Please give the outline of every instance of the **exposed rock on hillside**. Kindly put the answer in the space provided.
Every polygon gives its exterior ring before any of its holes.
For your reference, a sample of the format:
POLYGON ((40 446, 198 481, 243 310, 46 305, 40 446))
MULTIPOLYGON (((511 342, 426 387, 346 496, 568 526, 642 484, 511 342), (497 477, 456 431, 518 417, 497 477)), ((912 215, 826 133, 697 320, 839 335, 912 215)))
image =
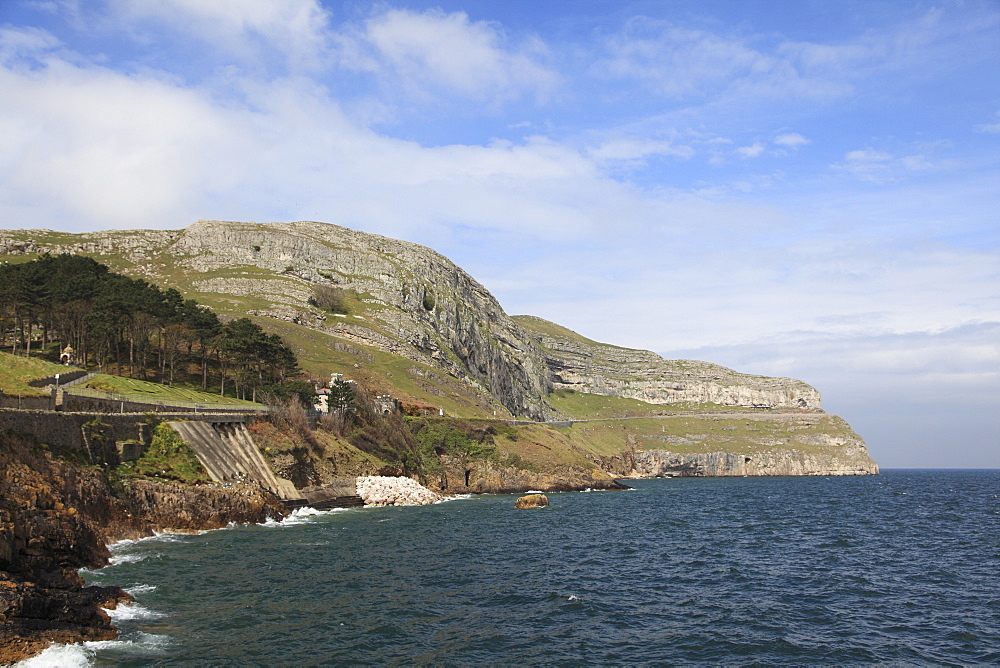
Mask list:
POLYGON ((756 451, 751 453, 727 452, 693 453, 681 453, 664 450, 652 450, 637 452, 634 459, 635 472, 639 477, 674 476, 680 477, 697 476, 791 476, 814 475, 831 476, 854 475, 873 475, 878 473, 878 466, 868 456, 866 450, 846 445, 838 447, 832 446, 825 452, 786 450, 756 451))
POLYGON ((514 319, 534 334, 545 353, 546 363, 550 371, 550 381, 554 389, 569 389, 592 394, 615 395, 656 404, 668 404, 682 402, 719 404, 725 406, 758 406, 772 408, 798 408, 819 409, 821 405, 820 393, 816 389, 798 380, 742 374, 716 364, 686 360, 666 360, 653 352, 624 348, 592 341, 564 328, 536 317, 519 316, 514 319))
POLYGON ((493 296, 475 280, 443 256, 423 246, 322 223, 257 224, 213 221, 200 221, 181 231, 132 231, 69 235, 34 230, 0 235, 0 254, 69 252, 120 258, 120 270, 164 285, 253 299, 240 305, 258 304, 244 312, 299 323, 341 339, 369 346, 441 369, 504 406, 513 414, 541 418, 550 412, 543 401, 548 389, 543 357, 531 337, 507 317, 493 296), (340 318, 307 304, 313 284, 342 288, 362 296, 366 312, 340 318))

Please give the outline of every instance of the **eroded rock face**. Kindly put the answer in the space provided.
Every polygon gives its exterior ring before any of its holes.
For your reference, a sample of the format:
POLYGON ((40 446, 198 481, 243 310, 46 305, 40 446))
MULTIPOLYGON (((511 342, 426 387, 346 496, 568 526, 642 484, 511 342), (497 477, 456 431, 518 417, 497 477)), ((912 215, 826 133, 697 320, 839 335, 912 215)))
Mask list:
POLYGON ((590 394, 615 395, 661 405, 685 402, 696 404, 712 403, 724 406, 752 406, 817 410, 821 408, 821 397, 817 390, 804 382, 793 379, 742 374, 716 364, 690 360, 667 360, 650 351, 630 349, 592 341, 539 318, 520 316, 516 320, 534 334, 545 354, 553 389, 568 389, 590 394))
POLYGON ((868 456, 867 451, 861 452, 849 446, 843 446, 826 452, 806 452, 799 450, 777 450, 747 453, 730 452, 680 453, 663 450, 642 451, 635 454, 635 473, 641 477, 672 476, 682 477, 697 476, 814 476, 875 475, 879 472, 877 464, 868 456))

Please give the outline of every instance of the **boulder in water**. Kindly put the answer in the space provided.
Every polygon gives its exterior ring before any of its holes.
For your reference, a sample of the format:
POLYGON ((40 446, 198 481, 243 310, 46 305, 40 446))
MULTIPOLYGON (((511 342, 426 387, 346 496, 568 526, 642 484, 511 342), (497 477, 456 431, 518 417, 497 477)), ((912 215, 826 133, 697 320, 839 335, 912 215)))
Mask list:
POLYGON ((542 494, 530 494, 525 496, 518 498, 515 503, 514 507, 518 509, 523 509, 540 508, 549 506, 549 501, 546 495, 542 494))

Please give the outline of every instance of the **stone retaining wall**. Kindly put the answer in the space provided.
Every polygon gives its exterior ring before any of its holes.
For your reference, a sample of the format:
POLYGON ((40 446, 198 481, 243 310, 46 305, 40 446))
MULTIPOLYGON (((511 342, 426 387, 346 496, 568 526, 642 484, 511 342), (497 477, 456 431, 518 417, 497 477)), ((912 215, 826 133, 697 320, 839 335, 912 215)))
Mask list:
POLYGON ((7 395, 0 393, 0 409, 50 410, 53 410, 54 398, 51 396, 31 396, 7 395))
MULTIPOLYGON (((139 424, 146 424, 146 413, 55 412, 39 410, 20 410, 0 409, 0 429, 34 436, 38 441, 54 446, 85 452, 86 448, 83 439, 81 428, 85 423, 98 419, 108 426, 108 432, 113 441, 140 440, 139 424)), ((173 413, 161 413, 156 416, 163 420, 197 420, 213 422, 244 422, 247 416, 241 414, 173 413)))

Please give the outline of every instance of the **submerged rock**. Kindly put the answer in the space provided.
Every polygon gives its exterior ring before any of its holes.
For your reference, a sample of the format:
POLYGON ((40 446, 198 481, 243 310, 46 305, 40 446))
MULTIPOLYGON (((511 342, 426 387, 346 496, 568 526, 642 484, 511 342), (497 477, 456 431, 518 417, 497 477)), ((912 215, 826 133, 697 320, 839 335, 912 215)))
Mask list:
POLYGON ((518 498, 515 503, 514 507, 518 509, 523 509, 540 508, 549 506, 549 501, 546 495, 542 494, 530 494, 525 496, 518 498))

